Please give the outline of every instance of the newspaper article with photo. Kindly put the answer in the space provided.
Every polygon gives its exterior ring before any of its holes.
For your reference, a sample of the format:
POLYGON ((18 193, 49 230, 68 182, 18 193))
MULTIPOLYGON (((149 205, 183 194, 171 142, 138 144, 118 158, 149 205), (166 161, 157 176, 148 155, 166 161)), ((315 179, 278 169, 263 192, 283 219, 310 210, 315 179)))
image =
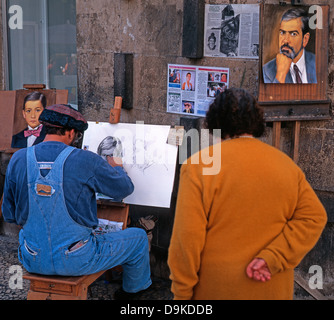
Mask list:
POLYGON ((204 48, 204 56, 211 57, 230 57, 243 58, 258 59, 259 55, 259 26, 260 8, 258 4, 215 5, 205 4, 205 11, 204 48))
POLYGON ((209 106, 217 95, 229 87, 229 68, 185 65, 168 64, 167 95, 167 112, 174 113, 179 113, 185 115, 205 116, 209 106))

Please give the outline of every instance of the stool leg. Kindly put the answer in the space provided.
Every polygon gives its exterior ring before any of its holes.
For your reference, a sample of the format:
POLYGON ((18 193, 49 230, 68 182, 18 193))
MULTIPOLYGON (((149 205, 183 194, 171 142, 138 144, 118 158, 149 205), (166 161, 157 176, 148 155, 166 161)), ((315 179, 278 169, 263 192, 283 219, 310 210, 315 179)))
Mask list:
POLYGON ((37 292, 30 290, 29 289, 27 296, 27 300, 48 300, 48 298, 49 294, 47 293, 37 292))

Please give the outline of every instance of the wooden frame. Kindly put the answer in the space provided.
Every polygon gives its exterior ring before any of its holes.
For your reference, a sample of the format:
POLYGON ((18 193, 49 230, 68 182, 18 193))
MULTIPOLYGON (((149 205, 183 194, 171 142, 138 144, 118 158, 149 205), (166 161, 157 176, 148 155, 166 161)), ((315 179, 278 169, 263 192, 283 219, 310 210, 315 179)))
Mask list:
MULTIPOLYGON (((330 119, 329 109, 330 107, 330 101, 327 97, 328 67, 328 53, 329 5, 321 6, 323 18, 323 29, 317 28, 315 31, 315 46, 316 64, 317 84, 284 84, 264 83, 262 70, 263 60, 263 35, 260 33, 260 41, 261 47, 259 61, 259 93, 258 98, 259 104, 264 110, 266 121, 286 121, 309 120, 330 119)), ((274 6, 261 4, 261 9, 260 30, 264 30, 264 21, 266 6, 274 6)), ((282 11, 290 8, 286 5, 281 9, 282 6, 276 5, 282 11)))

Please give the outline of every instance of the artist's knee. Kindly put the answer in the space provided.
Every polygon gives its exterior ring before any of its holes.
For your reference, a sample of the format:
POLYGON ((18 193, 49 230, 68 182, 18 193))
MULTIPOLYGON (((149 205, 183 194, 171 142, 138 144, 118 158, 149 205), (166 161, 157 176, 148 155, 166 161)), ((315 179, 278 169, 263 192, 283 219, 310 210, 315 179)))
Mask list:
POLYGON ((147 235, 146 231, 140 228, 134 228, 138 230, 137 231, 139 235, 142 239, 146 241, 148 238, 147 239, 147 235))
POLYGON ((136 236, 138 239, 143 245, 148 247, 148 239, 146 231, 140 228, 133 227, 135 228, 131 228, 136 235, 136 236))
POLYGON ((131 236, 137 237, 139 239, 146 240, 147 238, 147 236, 146 231, 140 228, 134 227, 132 227, 125 230, 128 232, 130 232, 128 233, 132 235, 131 236))

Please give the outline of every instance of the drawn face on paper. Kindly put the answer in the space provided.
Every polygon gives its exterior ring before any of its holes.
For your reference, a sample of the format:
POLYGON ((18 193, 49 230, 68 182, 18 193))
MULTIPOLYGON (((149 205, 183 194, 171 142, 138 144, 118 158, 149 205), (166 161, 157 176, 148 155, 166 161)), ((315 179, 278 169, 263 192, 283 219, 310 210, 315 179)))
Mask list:
POLYGON ((298 61, 302 54, 302 50, 307 44, 309 40, 310 35, 311 34, 307 33, 303 36, 302 27, 302 22, 301 18, 298 18, 287 21, 282 21, 279 32, 279 40, 280 52, 290 58, 290 59, 298 61))
POLYGON ((23 111, 23 116, 29 126, 34 129, 35 128, 40 124, 39 119, 39 117, 43 110, 44 109, 42 104, 41 101, 37 100, 35 101, 28 101, 25 103, 25 107, 23 111))
POLYGON ((107 157, 121 157, 123 156, 122 145, 121 140, 115 137, 109 136, 108 136, 102 140, 99 145, 97 150, 97 154, 101 156, 103 159, 107 161, 107 157))

